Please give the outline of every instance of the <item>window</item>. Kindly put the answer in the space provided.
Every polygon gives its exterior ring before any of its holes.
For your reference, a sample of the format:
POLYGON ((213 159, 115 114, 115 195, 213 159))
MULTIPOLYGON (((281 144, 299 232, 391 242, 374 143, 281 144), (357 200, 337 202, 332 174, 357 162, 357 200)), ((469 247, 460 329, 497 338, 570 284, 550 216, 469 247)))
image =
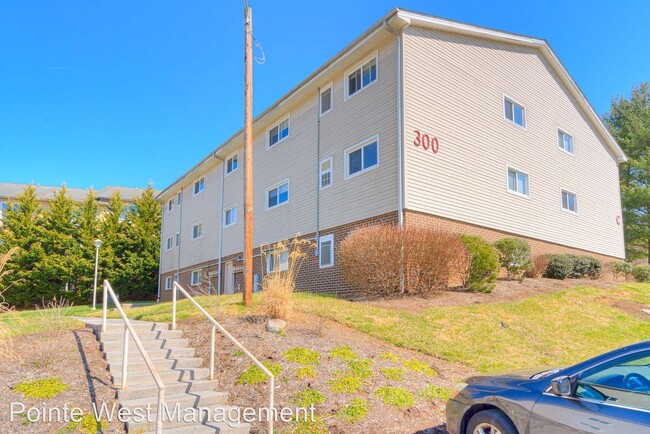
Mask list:
POLYGON ((0 202, 0 219, 2 219, 2 217, 5 211, 8 210, 9 207, 7 203, 5 202, 0 202))
POLYGON ((180 246, 180 232, 177 232, 176 235, 176 239, 175 246, 178 247, 180 246))
POLYGON ((168 202, 167 206, 168 210, 168 212, 173 210, 174 204, 174 198, 171 198, 168 202))
POLYGON ((172 288, 172 276, 167 276, 165 279, 165 290, 171 290, 172 288))
POLYGON ((507 120, 515 124, 524 128, 526 127, 526 120, 525 107, 522 105, 515 102, 511 99, 504 96, 504 115, 507 120))
POLYGON ((180 281, 179 274, 180 273, 175 273, 174 276, 174 282, 178 282, 180 281))
POLYGON ((171 250, 173 246, 173 238, 172 236, 168 236, 166 240, 166 250, 171 250))
POLYGON ((196 195, 200 193, 204 190, 205 186, 205 182, 204 178, 202 178, 200 179, 194 183, 194 195, 196 195))
POLYGON ((237 206, 235 205, 224 211, 223 222, 224 228, 235 224, 237 220, 237 206))
POLYGON ((238 154, 235 154, 226 160, 226 175, 230 174, 238 168, 238 154))
POLYGON ((289 136, 290 129, 289 122, 289 118, 287 118, 269 130, 268 131, 268 139, 267 148, 270 148, 276 144, 280 142, 289 136))
POLYGON ((559 148, 570 154, 573 154, 573 137, 567 133, 559 129, 558 130, 558 144, 559 148))
POLYGON ((280 184, 271 188, 267 189, 267 199, 266 206, 267 210, 274 208, 288 202, 289 198, 289 180, 285 180, 280 184))
POLYGON ((192 286, 196 286, 201 284, 202 282, 202 269, 197 269, 199 270, 193 270, 191 273, 191 279, 190 283, 192 286))
POLYGON ((576 194, 573 193, 566 190, 561 190, 562 200, 562 209, 570 212, 577 213, 578 211, 577 198, 576 194))
POLYGON ((288 250, 283 250, 279 251, 273 251, 268 253, 266 258, 267 260, 267 272, 269 273, 288 270, 289 254, 288 250))
POLYGON ((327 113, 332 110, 333 106, 333 87, 331 84, 329 87, 321 91, 320 98, 320 114, 321 116, 327 113))
POLYGON ((320 189, 322 190, 331 186, 332 184, 332 169, 333 159, 334 158, 330 157, 320 162, 320 189))
POLYGON ((368 86, 377 80, 377 58, 376 56, 371 59, 347 75, 346 82, 346 98, 350 97, 368 86))
POLYGON ((334 265, 334 234, 319 237, 319 268, 325 268, 334 265))
POLYGON ((508 191, 512 193, 518 194, 524 196, 529 197, 529 179, 528 174, 512 168, 508 166, 507 170, 508 180, 508 191))
POLYGON ((346 179, 353 176, 367 171, 378 165, 378 138, 376 137, 356 145, 352 148, 345 151, 346 179))
POLYGON ((192 240, 195 240, 201 237, 202 235, 202 223, 198 223, 194 225, 192 229, 192 240))
POLYGON ((182 191, 179 191, 177 195, 177 205, 180 206, 182 201, 182 191))
POLYGON ((576 398, 599 401, 605 405, 618 406, 646 410, 650 410, 650 352, 646 351, 625 356, 603 364, 582 373, 578 379, 575 394, 576 398))

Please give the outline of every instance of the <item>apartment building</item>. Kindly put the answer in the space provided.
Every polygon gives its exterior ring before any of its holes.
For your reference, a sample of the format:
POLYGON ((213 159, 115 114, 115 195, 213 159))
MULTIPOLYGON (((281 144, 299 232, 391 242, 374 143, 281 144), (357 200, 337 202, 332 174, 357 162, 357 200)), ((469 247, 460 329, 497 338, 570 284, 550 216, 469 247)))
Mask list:
MULTIPOLYGON (((254 120, 253 163, 254 189, 254 247, 291 238, 298 233, 314 239, 318 246, 305 262, 297 282, 301 290, 334 292, 349 290, 337 262, 337 245, 353 228, 378 222, 436 227, 456 232, 478 234, 491 241, 513 235, 530 240, 534 255, 550 252, 591 254, 606 262, 625 257, 617 166, 627 158, 545 40, 465 24, 396 8, 384 17, 254 120)), ((160 286, 160 299, 169 299, 174 278, 189 288, 232 293, 238 290, 242 279, 243 223, 243 174, 241 169, 243 134, 240 130, 158 195, 163 205, 160 286)), ((258 252, 255 268, 256 279, 287 266, 285 253, 262 262, 258 252)))

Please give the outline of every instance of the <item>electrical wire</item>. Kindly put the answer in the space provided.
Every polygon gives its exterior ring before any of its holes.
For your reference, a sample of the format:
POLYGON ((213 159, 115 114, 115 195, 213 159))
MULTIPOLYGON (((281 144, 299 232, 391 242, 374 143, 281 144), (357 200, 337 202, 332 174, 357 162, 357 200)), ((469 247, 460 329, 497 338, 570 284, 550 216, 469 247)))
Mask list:
POLYGON ((253 41, 255 45, 259 49, 261 53, 261 57, 255 56, 254 55, 254 59, 258 64, 262 65, 265 63, 266 59, 265 52, 261 44, 253 34, 253 41))

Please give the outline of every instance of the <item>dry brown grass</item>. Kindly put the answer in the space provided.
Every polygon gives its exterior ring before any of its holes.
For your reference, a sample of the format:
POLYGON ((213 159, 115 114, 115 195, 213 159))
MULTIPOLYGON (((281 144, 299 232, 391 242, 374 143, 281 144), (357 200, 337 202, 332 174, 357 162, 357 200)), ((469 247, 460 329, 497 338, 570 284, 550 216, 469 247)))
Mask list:
POLYGON ((549 264, 550 260, 548 255, 540 255, 536 257, 535 256, 531 269, 527 272, 527 276, 531 278, 538 278, 543 277, 549 264))
POLYGON ((295 283, 296 277, 308 251, 316 245, 313 241, 306 239, 301 239, 299 233, 292 241, 285 240, 272 245, 262 245, 262 269, 266 269, 267 261, 274 260, 279 269, 280 257, 286 255, 288 263, 285 269, 280 269, 265 275, 261 281, 262 293, 261 313, 269 317, 286 320, 290 316, 292 309, 292 295, 295 289, 295 283))
POLYGON ((14 344, 13 334, 11 331, 12 323, 15 323, 18 319, 12 306, 7 303, 3 294, 6 289, 2 284, 3 278, 10 273, 11 270, 5 270, 5 266, 9 261, 12 255, 19 249, 15 247, 10 249, 7 253, 0 255, 0 354, 3 360, 14 361, 18 361, 20 358, 14 344))
POLYGON ((457 235, 444 231, 426 228, 409 227, 401 229, 394 225, 379 225, 357 229, 341 242, 338 252, 341 266, 348 283, 369 295, 388 295, 400 293, 425 295, 448 287, 451 282, 460 282, 467 269, 469 257, 466 248, 457 235))

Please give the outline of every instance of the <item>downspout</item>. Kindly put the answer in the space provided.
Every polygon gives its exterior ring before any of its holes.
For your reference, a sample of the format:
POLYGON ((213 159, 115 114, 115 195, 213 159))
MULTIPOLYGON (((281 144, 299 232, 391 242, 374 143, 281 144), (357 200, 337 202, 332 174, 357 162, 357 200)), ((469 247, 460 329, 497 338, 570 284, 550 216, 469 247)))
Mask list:
POLYGON ((221 161, 222 168, 221 191, 221 203, 220 207, 221 209, 219 219, 219 242, 218 265, 218 272, 217 291, 217 295, 221 295, 222 281, 222 269, 223 235, 224 202, 225 182, 225 159, 217 155, 217 153, 213 153, 213 157, 221 161))
POLYGON ((320 256, 319 246, 320 247, 319 239, 320 221, 320 187, 321 183, 320 174, 321 167, 320 166, 320 135, 321 119, 320 113, 321 107, 320 90, 320 86, 317 89, 317 102, 316 106, 317 110, 317 138, 316 142, 317 146, 317 170, 316 197, 316 230, 315 234, 316 244, 316 248, 315 252, 316 258, 320 256))
POLYGON ((160 302, 161 287, 162 275, 162 261, 164 249, 164 238, 163 233, 164 229, 165 211, 164 202, 161 206, 161 210, 162 214, 161 219, 160 236, 160 240, 159 268, 158 279, 157 298, 157 302, 160 302))

